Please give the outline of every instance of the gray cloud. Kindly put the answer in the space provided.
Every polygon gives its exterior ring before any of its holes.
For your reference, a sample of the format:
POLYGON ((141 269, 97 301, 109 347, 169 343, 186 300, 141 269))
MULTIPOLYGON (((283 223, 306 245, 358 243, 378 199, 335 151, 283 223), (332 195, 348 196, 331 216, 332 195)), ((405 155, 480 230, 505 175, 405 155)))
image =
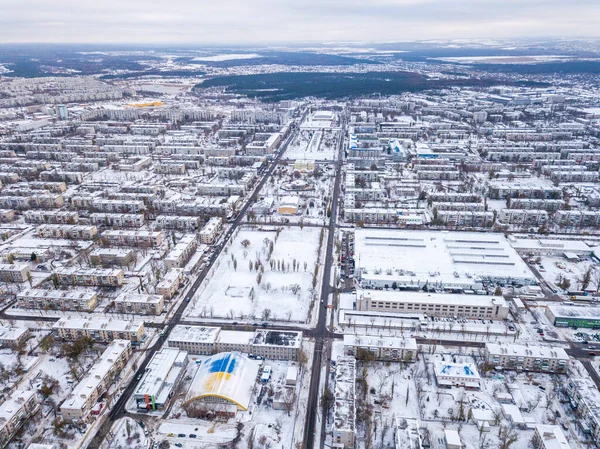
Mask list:
POLYGON ((133 0, 0 0, 0 42, 57 42, 228 43, 313 42, 337 40, 350 41, 377 41, 492 37, 505 38, 531 36, 598 36, 597 25, 600 21, 600 2, 593 0, 441 0, 222 0, 177 0, 163 1, 133 0))

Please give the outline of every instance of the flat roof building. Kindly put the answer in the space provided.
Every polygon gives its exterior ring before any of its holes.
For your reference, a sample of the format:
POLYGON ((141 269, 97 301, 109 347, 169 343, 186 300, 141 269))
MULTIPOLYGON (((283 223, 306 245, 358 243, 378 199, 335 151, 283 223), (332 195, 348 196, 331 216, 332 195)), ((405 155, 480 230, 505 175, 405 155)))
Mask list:
POLYGON ((333 415, 332 435, 333 439, 331 448, 342 449, 354 448, 355 444, 356 434, 355 422, 356 416, 355 391, 356 373, 356 362, 354 357, 340 356, 336 361, 333 415))
POLYGON ((187 357, 187 353, 178 349, 166 347, 155 353, 150 361, 142 378, 138 383, 133 394, 138 409, 154 410, 166 408, 184 372, 188 362, 187 357))
POLYGON ((533 438, 533 444, 536 449, 570 449, 570 446, 561 428, 556 425, 536 425, 533 438))
POLYGON ((69 316, 61 319, 53 325, 53 329, 56 329, 59 337, 68 340, 75 340, 83 336, 89 337, 96 341, 100 341, 109 342, 116 339, 124 339, 129 340, 133 343, 139 343, 143 338, 145 331, 143 322, 116 320, 109 318, 95 318, 91 319, 72 317, 69 316))
POLYGON ((164 297, 160 295, 137 294, 133 293, 123 293, 114 300, 115 311, 121 313, 139 314, 148 315, 160 315, 164 308, 164 297))
POLYGON ((36 392, 32 390, 20 390, 11 394, 5 402, 0 405, 0 447, 5 447, 10 441, 25 422, 39 410, 36 392))
POLYGON ((415 338, 406 338, 382 336, 356 335, 354 334, 344 334, 344 354, 356 357, 360 349, 365 350, 370 352, 376 360, 407 362, 416 360, 418 348, 415 338))
POLYGON ((600 307, 568 305, 551 305, 546 307, 545 313, 547 317, 554 326, 561 327, 575 327, 595 329, 600 328, 600 307))
POLYGON ((108 347, 88 372, 86 376, 77 385, 65 401, 61 404, 60 409, 63 418, 68 421, 74 421, 85 420, 91 408, 95 405, 97 400, 111 385, 115 377, 122 369, 126 364, 132 353, 131 342, 126 340, 114 340, 108 347))
POLYGON ((356 293, 356 311, 375 311, 395 313, 412 313, 432 316, 485 319, 500 320, 507 319, 509 308, 504 298, 500 296, 424 293, 424 292, 368 290, 358 289, 356 293))
POLYGON ((531 346, 527 345, 488 343, 485 346, 485 353, 487 361, 495 366, 499 366, 505 369, 521 371, 534 371, 560 373, 565 373, 569 364, 570 359, 564 349, 556 347, 531 346))
POLYGON ((28 289, 17 293, 17 306, 21 308, 30 309, 74 310, 91 312, 95 309, 98 303, 97 295, 94 291, 61 290, 28 289))
POLYGON ((437 289, 470 290, 480 290, 484 281, 502 284, 519 284, 524 285, 537 284, 536 278, 525 263, 502 234, 465 232, 356 229, 355 234, 355 247, 356 275, 360 285, 366 288, 391 288, 395 284, 398 289, 417 290, 426 286, 437 289))
POLYGON ((443 361, 436 361, 434 364, 434 372, 438 386, 447 388, 456 387, 464 387, 468 389, 480 389, 480 376, 475 365, 471 363, 455 363, 443 361))

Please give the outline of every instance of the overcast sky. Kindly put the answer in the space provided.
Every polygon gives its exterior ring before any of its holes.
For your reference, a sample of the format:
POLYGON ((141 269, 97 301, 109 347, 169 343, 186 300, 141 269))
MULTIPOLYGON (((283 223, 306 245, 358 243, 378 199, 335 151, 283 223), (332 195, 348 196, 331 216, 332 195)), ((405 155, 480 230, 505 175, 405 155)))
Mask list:
POLYGON ((472 38, 506 38, 535 36, 594 37, 600 35, 600 0, 301 0, 0 0, 0 42, 36 42, 197 43, 256 43, 350 41, 378 41, 472 38))

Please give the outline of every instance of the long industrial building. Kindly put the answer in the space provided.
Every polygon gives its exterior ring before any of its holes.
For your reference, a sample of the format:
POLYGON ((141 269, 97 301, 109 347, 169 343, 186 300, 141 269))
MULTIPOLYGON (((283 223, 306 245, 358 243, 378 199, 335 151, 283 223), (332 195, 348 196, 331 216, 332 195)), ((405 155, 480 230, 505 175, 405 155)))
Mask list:
POLYGON ((368 288, 396 288, 404 290, 418 290, 424 287, 457 291, 466 290, 480 290, 484 281, 501 284, 524 285, 538 284, 536 278, 525 263, 502 234, 463 232, 435 232, 425 231, 356 229, 355 234, 355 245, 356 277, 361 287, 368 288))
POLYGON ((164 348, 156 352, 150 361, 142 378, 137 385, 133 395, 138 409, 151 410, 163 409, 168 406, 169 401, 173 396, 176 387, 185 371, 187 364, 187 353, 174 348, 164 348))

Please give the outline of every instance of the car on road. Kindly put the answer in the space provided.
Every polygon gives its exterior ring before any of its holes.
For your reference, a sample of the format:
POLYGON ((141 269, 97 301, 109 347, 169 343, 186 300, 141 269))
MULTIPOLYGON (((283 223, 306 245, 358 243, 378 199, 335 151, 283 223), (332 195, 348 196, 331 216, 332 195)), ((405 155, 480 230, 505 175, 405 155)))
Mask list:
POLYGON ((142 376, 143 378, 143 373, 139 373, 136 377, 137 382, 138 381, 141 380, 142 376))
POLYGON ((189 438, 195 438, 198 436, 195 434, 189 434, 189 438))
POLYGON ((175 446, 178 447, 183 447, 183 444, 181 443, 175 443, 175 446))
POLYGON ((175 434, 171 432, 170 434, 169 432, 167 436, 169 437, 173 437, 174 435, 175 434))
POLYGON ((186 434, 183 434, 182 433, 178 434, 178 437, 181 438, 185 438, 186 436, 186 434))

